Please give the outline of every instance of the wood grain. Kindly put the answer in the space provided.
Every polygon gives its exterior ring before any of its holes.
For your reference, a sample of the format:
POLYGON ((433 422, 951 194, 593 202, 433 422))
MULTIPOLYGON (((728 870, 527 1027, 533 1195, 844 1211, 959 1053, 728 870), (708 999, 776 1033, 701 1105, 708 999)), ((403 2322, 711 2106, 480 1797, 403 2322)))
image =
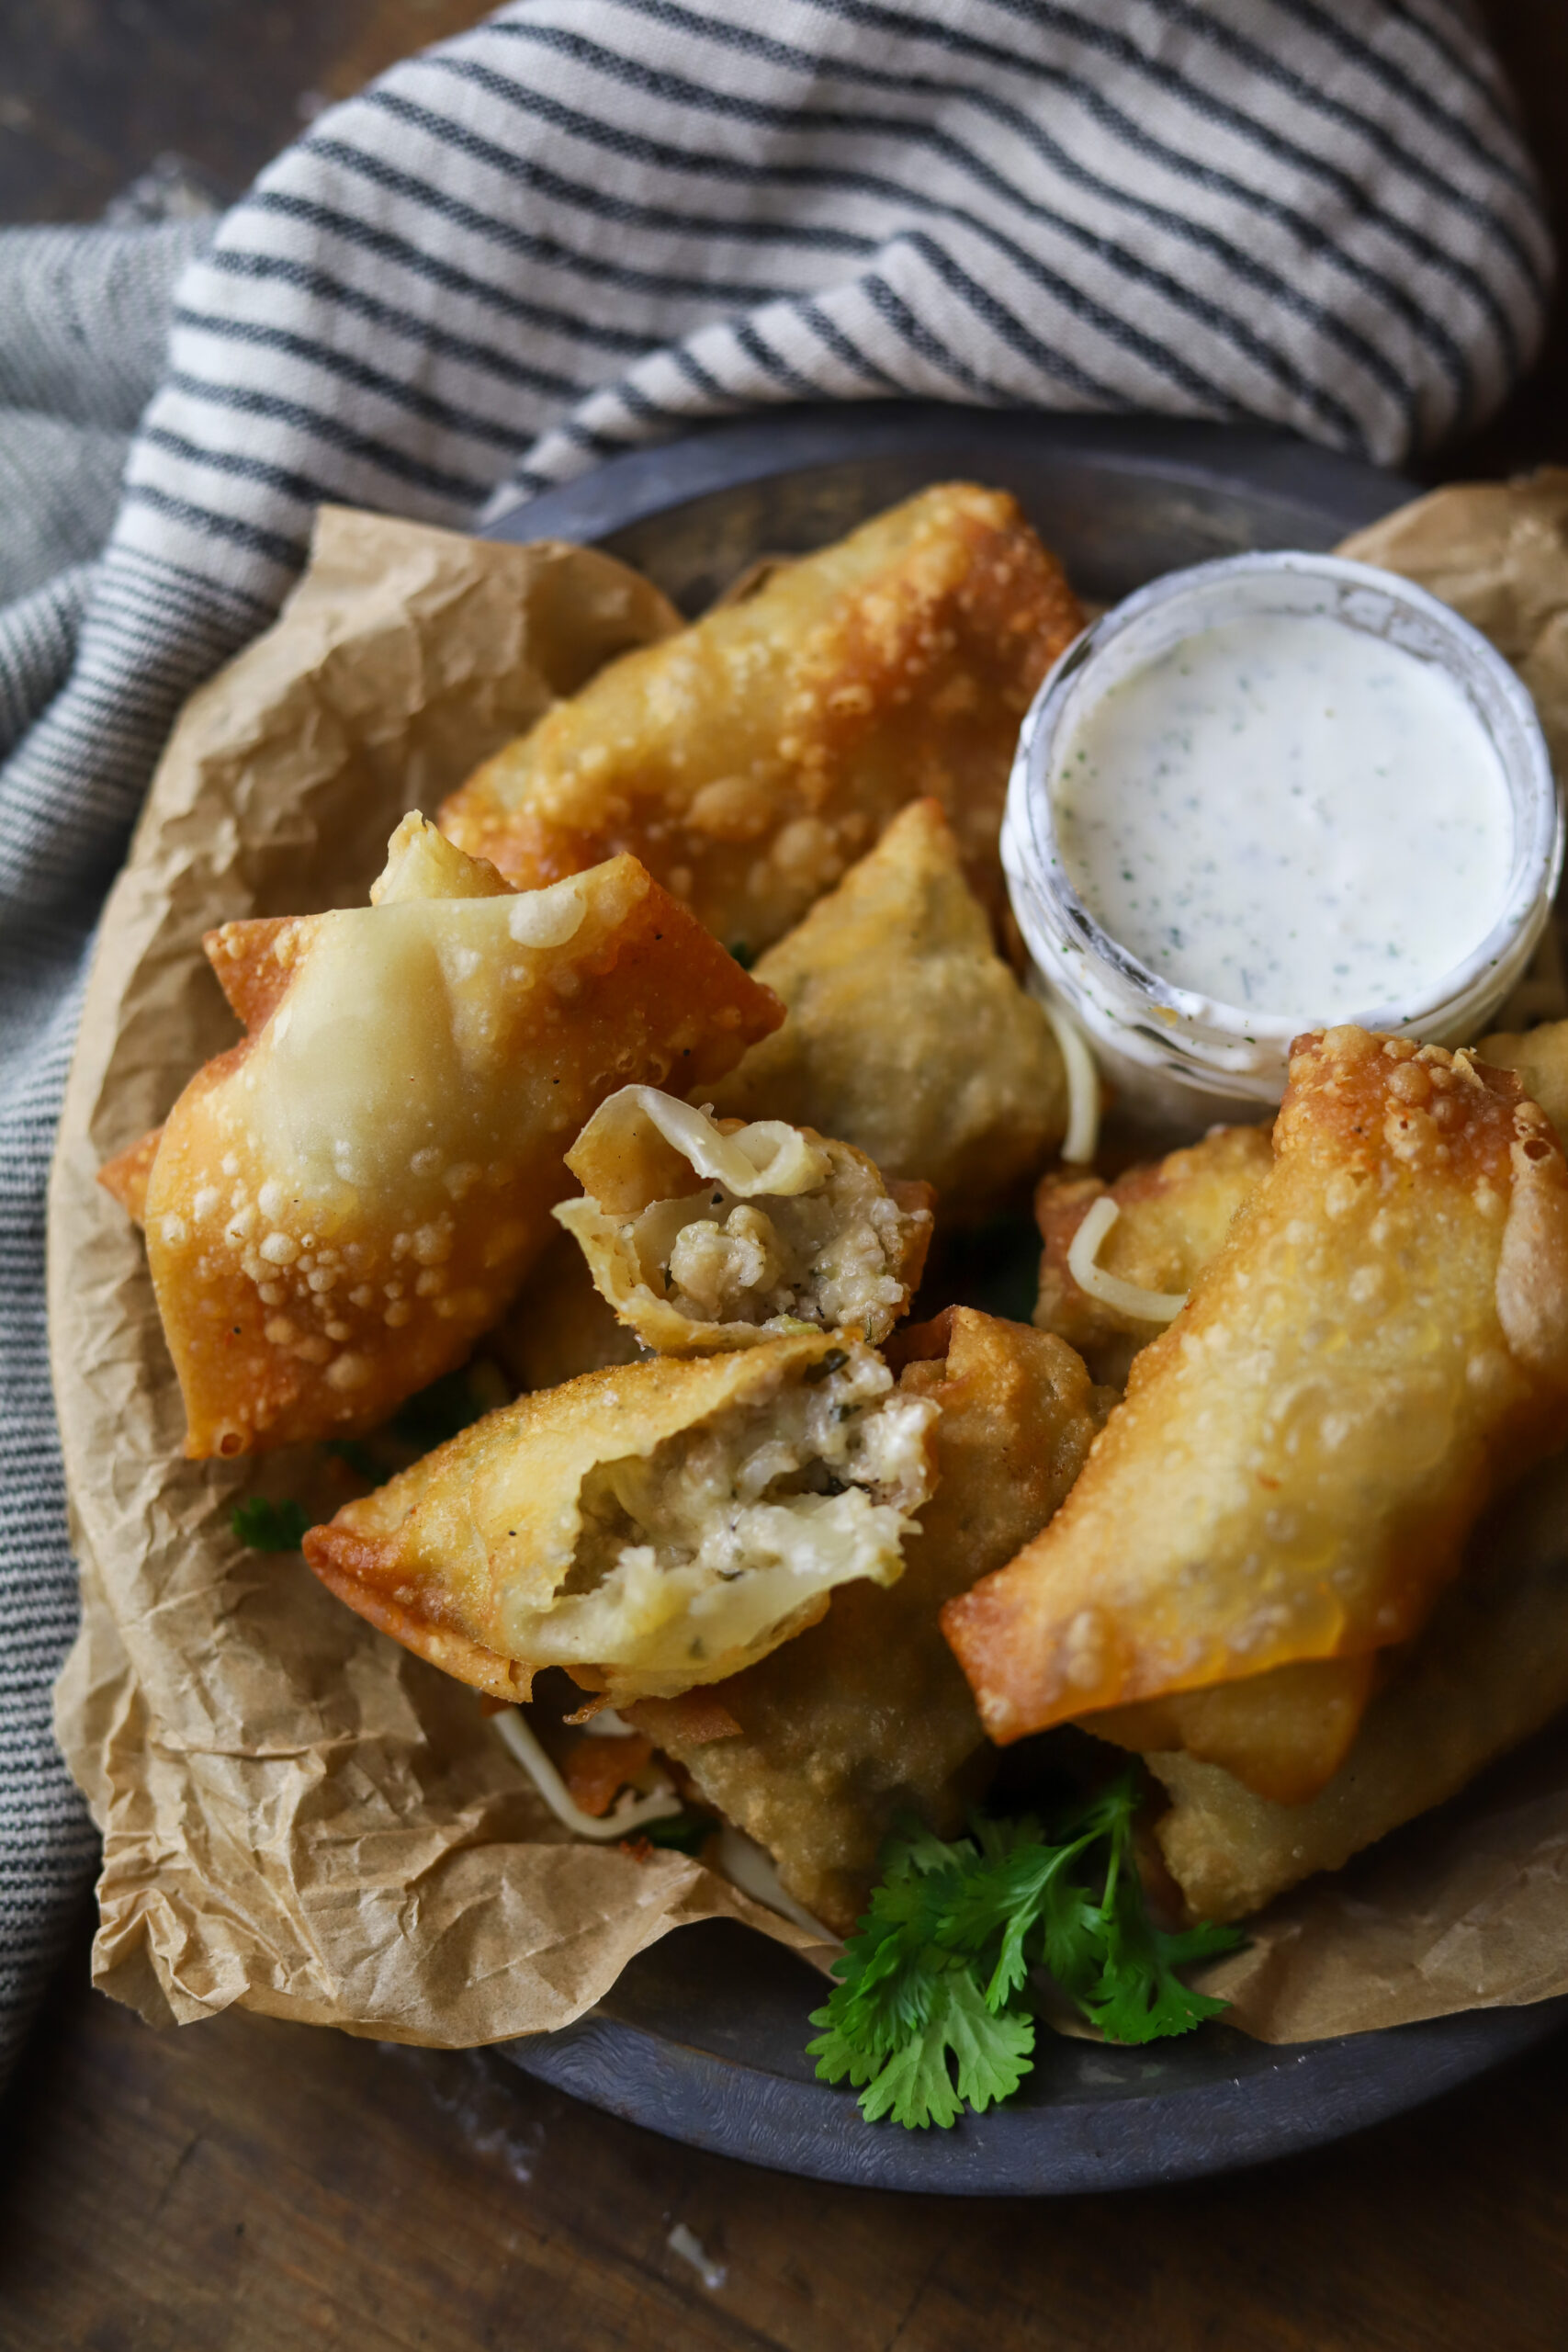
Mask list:
POLYGON ((666 2143, 536 2086, 493 2054, 410 2052, 238 2015, 158 2035, 86 1988, 78 1964, 62 1984, 8 2103, 0 2188, 0 2335, 9 2352, 273 2352, 307 2344, 328 2352, 446 2352, 491 2344, 555 2352, 777 2347, 784 2352, 1560 2352, 1568 2306, 1568 2183, 1560 2121, 1568 2098, 1568 2041, 1447 2101, 1335 2149, 1229 2181, 1055 2203, 892 2198, 783 2178, 666 2143), (684 2222, 725 2275, 710 2290, 668 2244, 673 2224, 684 2222))
MULTIPOLYGON (((670 2145, 546 2091, 492 2055, 402 2052, 240 2016, 160 2036, 86 1988, 87 1923, 6 2102, 0 2168, 0 2338, 8 2352, 272 2352, 520 2346, 543 2352, 1556 2352, 1568 2337, 1568 2039, 1430 2109, 1327 2151, 1232 2180, 1061 2204, 903 2199, 784 2179, 670 2145), (668 2245, 683 2222, 725 2274, 711 2290, 668 2245)), ((484 12, 475 0, 53 0, 0 9, 0 220, 87 219, 164 149, 178 149, 224 191, 238 190, 322 98, 342 96, 409 49, 462 28, 484 12)), ((1568 231, 1568 13, 1561 0, 1491 0, 1486 12, 1519 89, 1560 228, 1568 231)), ((1434 481, 1568 459, 1568 306, 1560 302, 1543 361, 1487 432, 1428 469, 1434 481)))

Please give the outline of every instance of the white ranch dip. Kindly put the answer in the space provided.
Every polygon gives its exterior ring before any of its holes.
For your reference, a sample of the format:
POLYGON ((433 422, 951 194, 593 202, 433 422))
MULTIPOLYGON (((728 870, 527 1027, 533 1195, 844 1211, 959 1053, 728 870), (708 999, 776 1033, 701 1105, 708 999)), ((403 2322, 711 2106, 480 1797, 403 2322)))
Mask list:
POLYGON ((1166 981, 1227 1005, 1316 1022, 1423 1001, 1489 933, 1506 895, 1514 848, 1508 783, 1488 732, 1459 685, 1443 668, 1323 615, 1263 613, 1207 627, 1117 684, 1085 711, 1060 748, 1052 796, 1056 842, 1071 886, 1101 929, 1166 981))

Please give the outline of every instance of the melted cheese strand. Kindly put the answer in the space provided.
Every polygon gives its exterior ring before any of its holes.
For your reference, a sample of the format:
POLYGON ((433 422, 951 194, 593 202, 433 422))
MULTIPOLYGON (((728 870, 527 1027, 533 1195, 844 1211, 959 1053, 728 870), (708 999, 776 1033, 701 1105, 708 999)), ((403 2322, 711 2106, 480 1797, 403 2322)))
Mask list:
POLYGON ((1121 1206, 1107 1193, 1093 1203, 1077 1228, 1067 1253, 1067 1270, 1082 1292, 1120 1313, 1153 1322, 1170 1322, 1187 1303, 1188 1293, 1157 1293, 1120 1278, 1100 1268, 1096 1261, 1100 1246, 1119 1218, 1121 1206))
POLYGON ((671 1791, 660 1792, 626 1803, 624 1798, 609 1816, 591 1816, 574 1803, 550 1758, 519 1709, 510 1707, 491 1719, 499 1735, 533 1781, 540 1796, 562 1826, 581 1838, 595 1842, 616 1842, 648 1822, 674 1816, 684 1809, 671 1791))
POLYGON ((1068 1087, 1068 1120, 1060 1155, 1064 1162, 1081 1165, 1092 1163, 1098 1143, 1101 1096, 1098 1071, 1089 1042, 1075 1019, 1055 1002, 1032 969, 1026 989, 1043 1008, 1055 1035, 1062 1057, 1068 1087))

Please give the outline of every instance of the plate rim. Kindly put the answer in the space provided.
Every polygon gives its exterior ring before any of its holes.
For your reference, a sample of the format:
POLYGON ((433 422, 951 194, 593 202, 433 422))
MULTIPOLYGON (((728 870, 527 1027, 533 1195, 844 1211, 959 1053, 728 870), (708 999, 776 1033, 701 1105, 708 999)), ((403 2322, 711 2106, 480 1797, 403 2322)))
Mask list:
MULTIPOLYGON (((1320 2147, 1416 2109, 1537 2046, 1568 2021, 1568 1996, 1527 2005, 1482 2008, 1329 2041, 1272 2046, 1278 2062, 1263 2071, 1133 2098, 998 2108, 939 2133, 866 2125, 850 2091, 742 2063, 596 2009, 557 2031, 498 2043, 496 2052, 531 2077, 671 2140, 765 2168, 845 2186, 972 2197, 1098 2193, 1220 2175, 1320 2147), (1118 2134, 1133 2115, 1145 2129, 1118 2134)), ((882 457, 939 456, 983 430, 991 459, 1039 448, 1130 474, 1315 505, 1348 532, 1422 492, 1418 482, 1269 426, 1142 415, 1109 417, 920 401, 813 402, 728 417, 608 458, 587 472, 489 515, 480 536, 517 542, 549 537, 597 545, 703 499, 792 473, 882 457)))
POLYGON ((1124 2098, 1001 2107, 939 2132, 866 2123, 852 2092, 748 2065, 595 2010, 556 2032, 502 2043, 496 2052, 536 2080, 662 2137, 766 2169, 846 2187, 948 2196, 1058 2196, 1137 2189, 1225 2175, 1323 2147, 1427 2104, 1538 2046, 1568 2023, 1568 1995, 1529 2005, 1479 2009, 1314 2043, 1269 2045, 1278 2061, 1266 2071, 1124 2098), (1382 2064, 1370 2073, 1364 2060, 1374 2043, 1382 2064))

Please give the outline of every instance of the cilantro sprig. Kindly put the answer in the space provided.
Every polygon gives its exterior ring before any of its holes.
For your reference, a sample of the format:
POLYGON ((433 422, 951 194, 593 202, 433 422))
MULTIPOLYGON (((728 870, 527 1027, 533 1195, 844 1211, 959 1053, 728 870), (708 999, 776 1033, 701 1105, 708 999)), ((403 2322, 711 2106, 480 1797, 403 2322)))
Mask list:
POLYGON ((239 1541, 250 1548, 274 1554, 299 1551, 305 1532, 312 1523, 309 1513, 293 1499, 276 1500, 263 1496, 252 1496, 237 1503, 231 1515, 231 1531, 239 1541))
POLYGON ((1137 1787, 1131 1771, 1085 1803, 1051 1842, 1036 1820, 975 1821, 973 1837, 948 1844, 913 1825, 893 1841, 869 1909, 833 1970, 840 1982, 810 2021, 824 2030, 807 2047, 822 2080, 852 2084, 868 2121, 888 2117, 908 2128, 946 2127, 1013 2094, 1032 2064, 1036 2025, 1026 1998, 1030 1971, 1041 1965, 1106 2039, 1133 2045, 1189 2030, 1226 2006, 1183 1984, 1179 1969, 1238 1945, 1237 1930, 1206 1926, 1169 1935, 1150 1922, 1131 1850, 1137 1787))

